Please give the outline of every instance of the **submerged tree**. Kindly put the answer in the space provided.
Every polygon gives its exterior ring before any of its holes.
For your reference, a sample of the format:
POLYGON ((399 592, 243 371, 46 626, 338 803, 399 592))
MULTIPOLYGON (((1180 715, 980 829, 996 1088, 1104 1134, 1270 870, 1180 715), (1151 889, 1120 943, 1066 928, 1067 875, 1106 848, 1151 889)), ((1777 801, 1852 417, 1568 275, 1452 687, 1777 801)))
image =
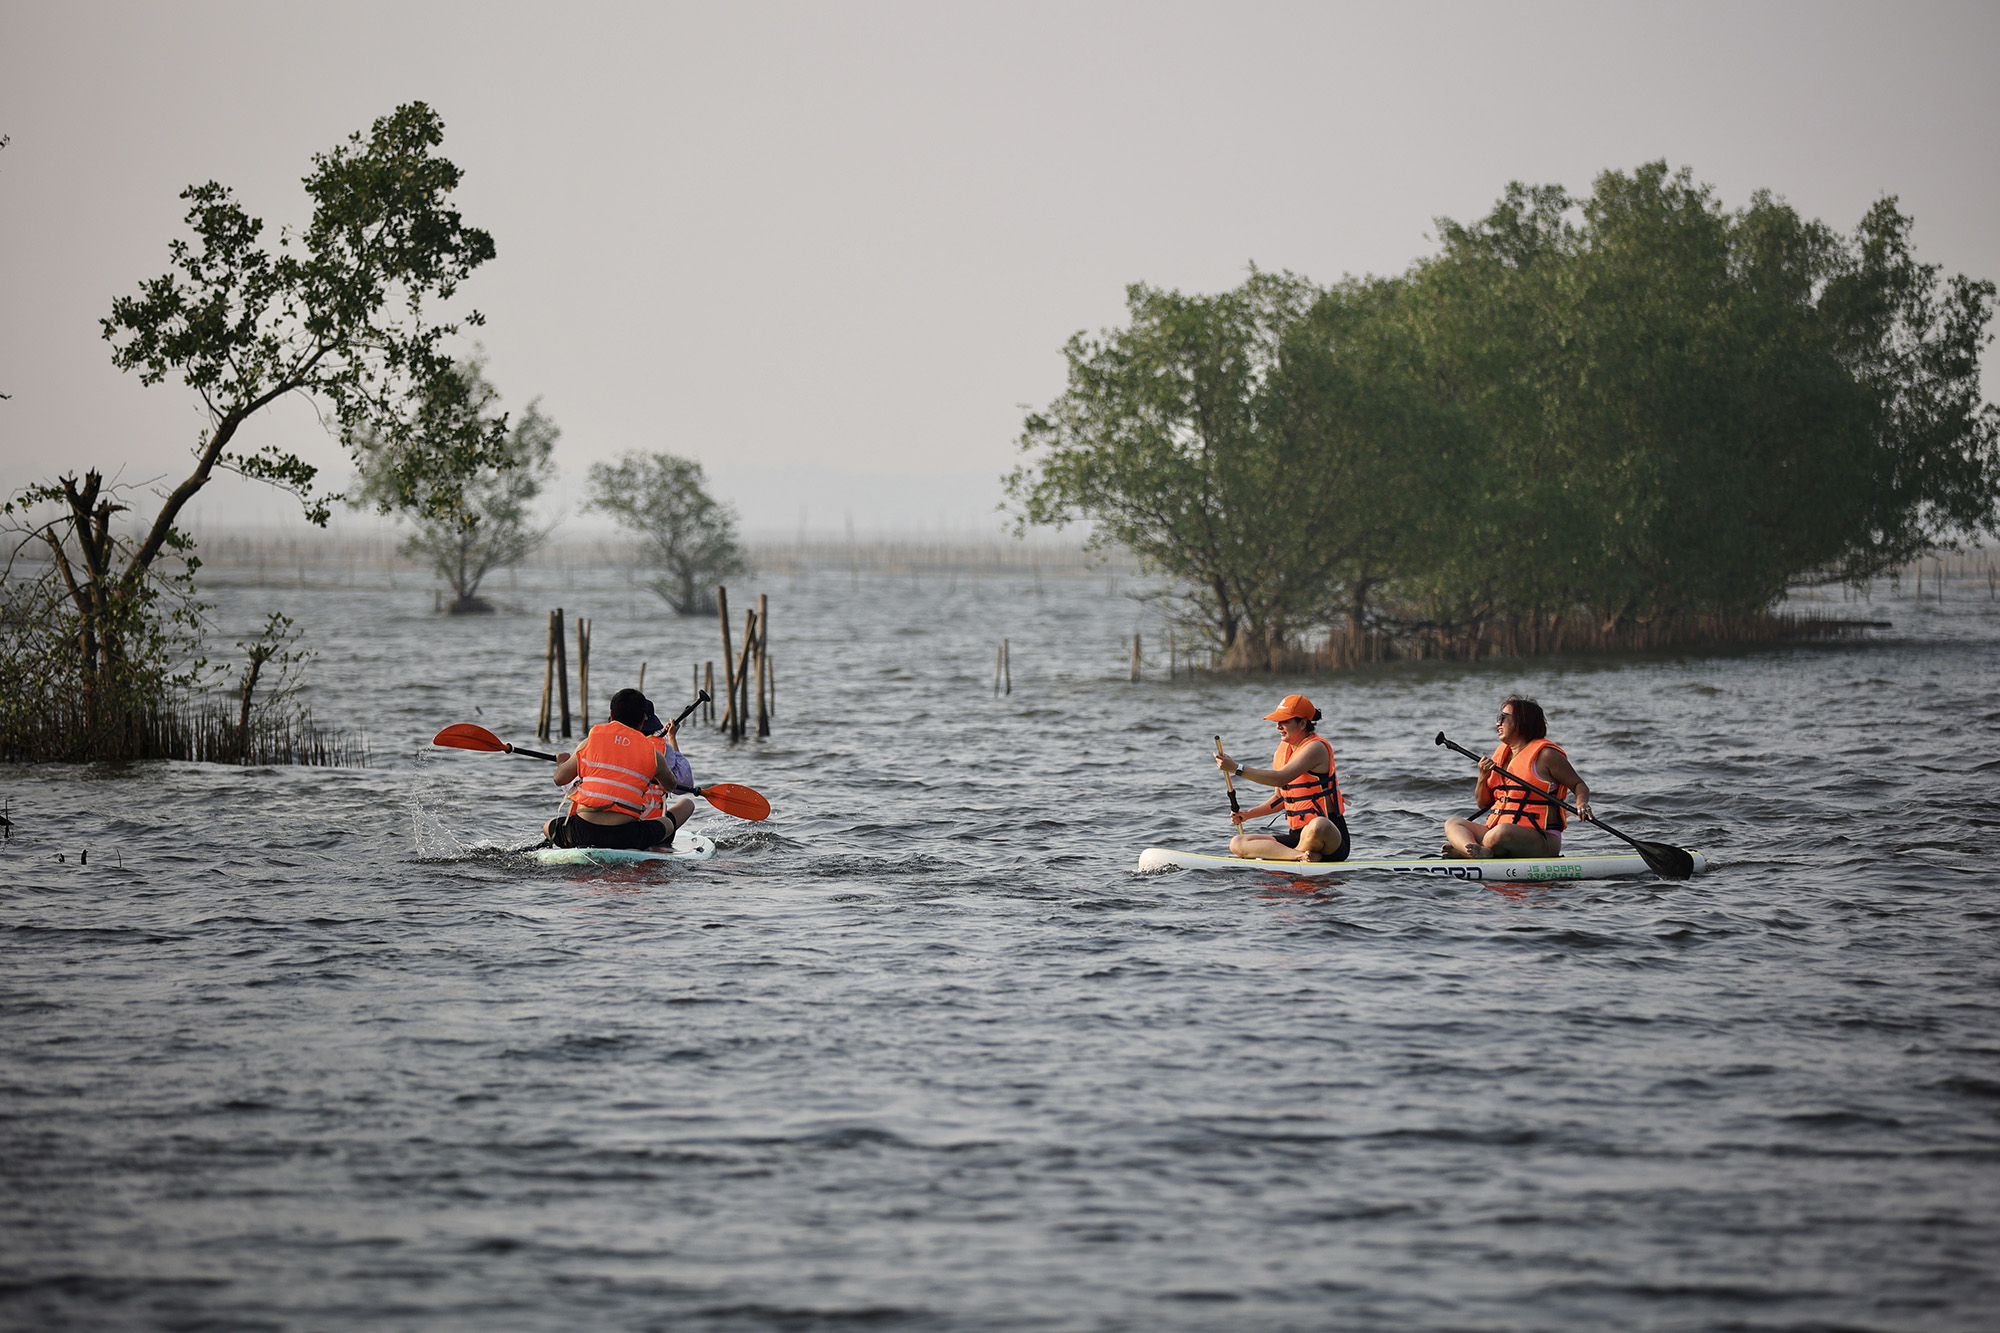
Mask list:
POLYGON ((1128 289, 1129 326, 1092 341, 1079 333, 1068 345, 1069 386, 1046 411, 1028 416, 1020 446, 1037 457, 1006 480, 1019 522, 1060 526, 1079 517, 1095 520, 1092 544, 1119 543, 1185 586, 1190 613, 1234 665, 1276 665, 1301 630, 1323 621, 1336 601, 1358 623, 1398 541, 1415 521, 1407 506, 1426 497, 1415 475, 1451 466, 1439 453, 1455 439, 1411 393, 1412 379, 1394 350, 1394 333, 1372 313, 1389 296, 1367 283, 1326 294, 1293 275, 1254 272, 1239 289, 1207 298, 1136 285, 1128 289))
POLYGON ((226 188, 213 182, 184 190, 190 236, 170 243, 172 270, 115 301, 101 328, 117 365, 150 386, 176 376, 199 397, 206 418, 190 474, 163 495, 152 519, 129 535, 113 523, 122 508, 92 471, 30 486, 6 506, 15 530, 45 554, 47 580, 60 597, 60 672, 7 682, 83 702, 75 752, 97 753, 133 710, 156 706, 172 680, 154 655, 174 577, 192 575, 192 540, 177 525, 184 507, 222 469, 295 493, 312 522, 324 524, 331 498, 314 493, 315 467, 278 445, 239 448, 238 433, 251 417, 284 396, 302 394, 330 413, 349 442, 366 422, 399 447, 389 481, 399 501, 431 514, 457 511, 465 478, 501 460, 505 429, 462 412, 463 387, 442 347, 460 323, 432 321, 429 311, 495 251, 488 233, 465 225, 447 201, 462 173, 437 152, 443 124, 426 105, 411 102, 314 160, 304 184, 314 210, 304 231, 282 235, 275 252, 262 245, 262 222, 245 214, 226 188))
POLYGON ((733 507, 715 500, 708 492, 701 463, 666 453, 627 453, 614 464, 594 463, 589 472, 590 495, 586 507, 611 515, 617 523, 640 537, 639 564, 656 575, 644 583, 681 615, 711 613, 717 608, 711 585, 751 570, 737 536, 737 519, 733 507))
POLYGON ((1095 543, 1119 543, 1173 577, 1234 666, 1276 664, 1306 626, 1345 624, 1350 642, 1376 630, 1465 646, 1566 641, 1564 626, 1587 622, 1599 643, 1656 622, 1763 612, 1800 581, 1865 578, 2000 523, 2000 411, 1982 401, 1978 378, 1996 287, 1915 262, 1908 219, 1884 199, 1845 237, 1761 193, 1732 213, 1684 172, 1655 162, 1630 173, 1605 172, 1580 202, 1559 187, 1514 185, 1484 220, 1464 225, 1441 219, 1442 250, 1397 278, 1349 281, 1322 292, 1299 278, 1254 273, 1240 289, 1209 298, 1131 287, 1127 327, 1068 343, 1069 385, 1048 410, 1028 416, 1021 444, 1036 457, 1006 480, 1022 524, 1095 519, 1095 543))
POLYGON ((1478 497, 1431 575, 1463 605, 1481 601, 1503 618, 1586 611, 1606 626, 1661 616, 1763 610, 1799 580, 1869 577, 1992 521, 2000 494, 2000 415, 1980 402, 1978 364, 1995 288, 1915 263, 1908 248, 1909 221, 1884 199, 1848 239, 1761 193, 1732 213, 1685 172, 1654 162, 1632 173, 1604 172, 1590 197, 1575 205, 1556 187, 1515 188, 1489 218, 1467 227, 1444 222, 1445 251, 1413 274, 1411 299, 1426 309, 1441 389, 1470 404, 1482 442, 1478 497))
MULTIPOLYGON (((493 410, 500 396, 483 374, 484 361, 476 358, 458 364, 455 373, 460 383, 449 390, 451 402, 440 417, 447 431, 503 429, 498 463, 481 467, 461 482, 463 506, 455 512, 428 515, 419 508, 413 514, 415 529, 402 545, 403 554, 424 558, 455 593, 448 610, 454 614, 488 612, 492 607, 477 594, 486 575, 521 561, 544 544, 552 530, 534 525, 530 508, 555 473, 552 454, 561 430, 540 411, 540 398, 528 402, 510 428, 504 415, 493 410), (464 413, 465 421, 454 419, 452 412, 464 413)), ((361 466, 359 490, 349 503, 393 513, 398 507, 397 475, 402 466, 397 447, 366 427, 356 435, 356 450, 361 466)))

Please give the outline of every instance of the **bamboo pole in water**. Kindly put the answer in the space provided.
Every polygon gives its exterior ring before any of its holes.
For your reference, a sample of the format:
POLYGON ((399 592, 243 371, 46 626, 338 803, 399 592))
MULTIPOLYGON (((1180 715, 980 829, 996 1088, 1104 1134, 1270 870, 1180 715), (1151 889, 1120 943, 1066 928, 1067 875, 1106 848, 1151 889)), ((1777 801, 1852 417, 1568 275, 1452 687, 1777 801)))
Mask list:
POLYGON ((722 659, 725 670, 725 705, 719 728, 730 725, 730 708, 734 698, 734 677, 730 674, 733 657, 727 602, 726 586, 718 585, 716 591, 722 646, 722 659))
POLYGON ((579 723, 582 730, 587 734, 589 727, 588 693, 589 685, 589 651, 592 620, 580 616, 576 622, 578 662, 579 698, 579 723))
POLYGON ((761 738, 770 735, 770 723, 767 699, 768 604, 766 595, 760 593, 758 597, 757 622, 756 680, 757 688, 757 735, 761 738))
POLYGON ((550 729, 557 645, 559 634, 556 617, 558 613, 552 612, 549 618, 545 662, 544 681, 537 725, 537 738, 545 741, 550 738, 550 729))
POLYGON ((733 716, 732 739, 741 741, 746 735, 749 714, 750 660, 756 638, 756 611, 747 609, 743 640, 734 669, 736 693, 732 703, 733 716))
POLYGON ((563 631, 564 611, 559 606, 554 613, 553 626, 556 655, 556 670, 561 716, 561 737, 568 740, 572 735, 572 720, 568 685, 567 666, 566 637, 563 631))

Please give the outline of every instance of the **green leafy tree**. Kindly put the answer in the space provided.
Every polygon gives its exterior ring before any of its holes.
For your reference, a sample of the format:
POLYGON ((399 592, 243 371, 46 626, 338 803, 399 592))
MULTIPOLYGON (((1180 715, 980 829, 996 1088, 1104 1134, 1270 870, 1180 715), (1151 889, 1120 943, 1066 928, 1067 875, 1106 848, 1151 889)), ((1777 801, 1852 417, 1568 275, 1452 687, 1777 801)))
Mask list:
POLYGON ((681 615, 712 613, 717 609, 711 585, 751 570, 737 536, 737 517, 732 507, 715 500, 707 491, 703 466, 697 461, 665 453, 623 455, 615 464, 595 463, 590 469, 587 508, 608 514, 640 539, 639 564, 655 575, 645 584, 681 615))
POLYGON ((1466 521, 1417 579, 1450 614, 1520 623, 1587 613, 1606 628, 1665 616, 1762 610, 1800 580, 1869 577, 1992 521, 2000 491, 1995 409, 1981 405, 1977 364, 1995 288, 1915 263, 1908 248, 1909 221, 1884 199, 1848 239, 1761 193, 1732 213, 1687 173, 1655 162, 1630 173, 1604 172, 1589 198, 1573 204, 1560 189, 1513 187, 1488 219, 1468 227, 1441 221, 1444 251, 1415 270, 1411 301, 1426 310, 1440 385, 1474 414, 1484 463, 1466 521))
MULTIPOLYGON (((488 612, 492 607, 477 592, 489 573, 518 563, 544 544, 552 530, 535 525, 530 508, 555 474, 552 454, 561 430, 541 412, 539 397, 526 405, 510 428, 494 407, 500 396, 483 374, 484 361, 476 358, 460 363, 455 372, 461 383, 449 390, 450 402, 469 419, 461 421, 445 417, 449 430, 485 433, 498 423, 504 428, 498 464, 483 466, 462 482, 463 507, 454 513, 414 515, 414 530, 401 546, 404 554, 423 558, 455 594, 448 610, 455 614, 488 612)), ((401 464, 398 450, 368 427, 354 437, 361 468, 359 488, 349 504, 396 512, 401 464)))
POLYGON ((460 323, 435 321, 429 312, 495 251, 488 233, 465 225, 447 201, 462 173, 439 154, 443 123, 427 106, 411 102, 314 160, 303 184, 314 208, 307 227, 265 248, 262 222, 245 214, 224 186, 211 182, 184 190, 190 235, 170 243, 171 270, 116 301, 101 327, 116 365, 153 385, 175 376, 199 398, 205 418, 189 475, 163 494, 152 520, 128 535, 112 525, 120 509, 95 471, 30 486, 5 507, 16 531, 47 554, 47 577, 63 598, 64 692, 84 698, 92 736, 129 709, 155 699, 164 679, 138 647, 156 640, 167 566, 192 576, 191 539, 176 526, 184 508, 220 469, 266 482, 297 495, 312 522, 324 524, 330 498, 314 493, 315 467, 280 446, 238 447, 239 432, 253 415, 286 395, 304 395, 339 423, 345 440, 370 422, 395 455, 387 477, 400 503, 434 515, 457 511, 465 478, 503 459, 504 425, 464 411, 463 387, 442 347, 460 323))
POLYGON ((1453 431, 1425 429, 1426 406, 1409 395, 1415 381, 1394 349, 1394 331, 1373 315, 1391 295, 1379 284, 1354 284, 1329 294, 1294 276, 1254 272, 1240 288, 1214 297, 1190 296, 1137 285, 1128 289, 1129 325, 1093 340, 1079 333, 1067 344, 1068 388, 1047 410, 1028 416, 1020 444, 1036 458, 1007 477, 1007 490, 1021 525, 1093 520, 1092 545, 1122 545, 1185 588, 1184 614, 1213 639, 1232 666, 1277 666, 1301 632, 1338 614, 1358 622, 1407 525, 1406 503, 1429 503, 1414 475, 1443 467, 1453 431))

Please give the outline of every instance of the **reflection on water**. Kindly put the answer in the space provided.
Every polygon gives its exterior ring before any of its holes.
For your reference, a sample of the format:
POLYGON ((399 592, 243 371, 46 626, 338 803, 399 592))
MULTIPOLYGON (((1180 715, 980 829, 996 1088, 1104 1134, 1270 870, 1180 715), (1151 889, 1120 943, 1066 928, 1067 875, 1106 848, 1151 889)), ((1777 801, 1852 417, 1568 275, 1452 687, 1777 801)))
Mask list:
MULTIPOLYGON (((697 815, 721 851, 706 865, 541 867, 512 856, 553 804, 546 764, 426 747, 439 726, 466 720, 530 741, 546 607, 594 616, 593 694, 646 674, 657 701, 718 650, 713 623, 664 618, 607 579, 513 592, 513 614, 434 618, 426 588, 221 589, 225 632, 282 602, 321 647, 314 710, 366 732, 379 768, 297 771, 166 765, 0 772, 19 831, 3 850, 0 1323, 18 1327, 387 1327, 1978 1328, 1999 1305, 2000 909, 1987 847, 2000 820, 1995 609, 1984 597, 1874 603, 1898 626, 1875 643, 1618 661, 1402 667, 1324 678, 1124 680, 1130 633, 1159 640, 1141 608, 1095 580, 963 575, 930 583, 838 571, 775 597, 776 734, 736 747, 691 730, 696 774, 763 790, 777 812, 762 826, 697 815), (1257 754, 1275 698, 1302 689, 1327 712, 1360 855, 1422 854, 1468 797, 1469 768, 1429 738, 1477 735, 1500 695, 1537 694, 1608 817, 1631 833, 1709 852, 1715 869, 1696 880, 1500 886, 1394 876, 1131 874, 1145 844, 1221 850, 1228 824, 1208 738, 1257 754), (1013 695, 989 689, 999 639, 1012 640, 1013 695)), ((1583 831, 1571 851, 1615 849, 1583 831)))

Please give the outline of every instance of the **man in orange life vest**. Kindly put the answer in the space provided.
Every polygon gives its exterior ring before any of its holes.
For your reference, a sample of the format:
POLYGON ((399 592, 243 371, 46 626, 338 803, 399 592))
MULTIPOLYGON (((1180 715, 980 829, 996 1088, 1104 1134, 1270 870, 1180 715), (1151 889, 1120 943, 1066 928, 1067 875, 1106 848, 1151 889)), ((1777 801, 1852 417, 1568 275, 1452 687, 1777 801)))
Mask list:
POLYGON ((665 794, 694 787, 692 771, 677 747, 677 723, 661 727, 651 704, 637 689, 620 689, 608 703, 612 720, 595 726, 575 752, 559 755, 553 780, 559 787, 577 783, 570 797, 571 813, 554 818, 543 827, 545 836, 553 846, 640 849, 671 844, 676 830, 690 818, 694 803, 685 797, 667 807, 665 794))
POLYGON ((1559 857, 1567 813, 1519 786, 1495 780, 1500 771, 1560 800, 1573 794, 1577 811, 1587 818, 1591 812, 1589 790, 1560 747, 1547 740, 1546 716, 1537 702, 1523 696, 1510 696, 1501 705, 1496 726, 1498 744, 1492 756, 1481 760, 1473 799, 1485 819, 1452 818, 1445 823, 1443 855, 1472 858, 1501 857, 1559 857))
POLYGON ((1223 772, 1278 789, 1271 798, 1251 809, 1231 813, 1239 829, 1229 845, 1232 856, 1266 860, 1339 861, 1348 859, 1350 844, 1344 813, 1346 802, 1338 789, 1334 755, 1329 742, 1315 732, 1321 714, 1304 695, 1288 695, 1267 719, 1276 722, 1280 738, 1270 769, 1251 769, 1233 760, 1218 747, 1216 763, 1223 772), (1241 832, 1242 821, 1282 810, 1287 816, 1290 830, 1283 834, 1241 832))

